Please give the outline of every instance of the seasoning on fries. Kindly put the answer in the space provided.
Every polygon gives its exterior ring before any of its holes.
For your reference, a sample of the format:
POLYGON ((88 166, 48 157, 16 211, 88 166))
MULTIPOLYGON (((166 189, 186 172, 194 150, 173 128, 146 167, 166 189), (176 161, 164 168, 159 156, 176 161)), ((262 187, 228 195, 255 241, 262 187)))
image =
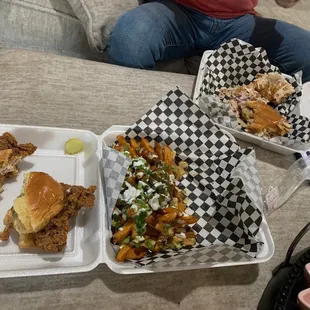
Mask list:
POLYGON ((187 163, 182 161, 177 164, 175 160, 175 153, 166 145, 162 147, 157 141, 153 147, 148 140, 143 137, 140 142, 132 138, 128 143, 123 136, 118 136, 114 148, 132 159, 132 162, 127 172, 124 184, 113 212, 112 221, 113 243, 119 245, 120 249, 115 257, 118 262, 140 259, 149 254, 154 254, 169 249, 177 249, 194 246, 196 242, 196 234, 189 225, 197 222, 198 218, 185 213, 186 205, 186 198, 183 192, 176 186, 176 182, 186 173, 187 163))

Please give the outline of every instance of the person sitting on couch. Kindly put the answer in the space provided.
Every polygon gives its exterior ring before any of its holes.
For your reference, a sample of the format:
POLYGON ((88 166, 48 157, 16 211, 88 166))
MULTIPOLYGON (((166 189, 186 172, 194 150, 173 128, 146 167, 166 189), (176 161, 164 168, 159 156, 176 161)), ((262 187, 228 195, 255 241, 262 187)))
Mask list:
MULTIPOLYGON (((303 82, 310 81, 310 32, 291 24, 281 21, 257 16, 254 9, 259 0, 150 0, 134 9, 123 14, 118 20, 111 34, 108 45, 108 54, 111 63, 129 67, 147 69, 154 69, 156 62, 176 59, 201 54, 206 50, 217 49, 221 44, 234 38, 238 38, 257 47, 263 47, 267 52, 271 63, 277 66, 283 73, 292 74, 300 70, 303 70, 303 82)), ((291 7, 301 0, 274 0, 282 7, 291 7)))

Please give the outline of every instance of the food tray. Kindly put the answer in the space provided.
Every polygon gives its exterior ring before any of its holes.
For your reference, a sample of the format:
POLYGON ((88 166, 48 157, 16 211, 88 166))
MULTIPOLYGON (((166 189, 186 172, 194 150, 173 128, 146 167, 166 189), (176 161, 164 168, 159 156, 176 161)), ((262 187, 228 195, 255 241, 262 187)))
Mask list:
MULTIPOLYGON (((236 130, 225 126, 220 124, 216 124, 222 129, 230 133, 236 138, 259 146, 262 148, 284 155, 289 155, 306 151, 306 149, 302 150, 292 148, 278 144, 268 140, 264 140, 252 134, 236 130)), ((310 82, 303 84, 303 94, 300 102, 300 106, 295 109, 294 112, 297 115, 301 115, 310 118, 310 82)), ((203 71, 204 63, 203 60, 200 64, 193 97, 193 102, 200 106, 205 111, 204 107, 200 103, 199 97, 201 86, 203 82, 204 77, 202 73, 203 71)), ((214 53, 213 49, 204 52, 203 57, 204 60, 214 53)), ((287 78, 289 78, 289 75, 282 74, 287 78)))
POLYGON ((0 125, 0 134, 7 131, 13 134, 19 143, 31 142, 38 147, 33 156, 25 158, 19 166, 21 170, 16 179, 4 184, 0 200, 0 230, 4 227, 2 222, 6 212, 12 205, 15 198, 19 195, 23 182, 23 173, 33 171, 40 171, 48 173, 58 181, 75 185, 89 186, 93 184, 98 185, 99 189, 96 193, 96 200, 94 208, 83 213, 82 209, 68 236, 68 245, 63 253, 44 253, 37 250, 20 250, 17 244, 17 234, 13 232, 8 242, 0 242, 0 277, 12 277, 79 272, 93 270, 102 260, 102 240, 103 220, 102 193, 99 181, 98 164, 100 156, 99 138, 94 134, 88 131, 54 128, 33 127, 23 126, 0 125), (85 152, 72 156, 64 155, 64 143, 72 137, 81 138, 85 143, 85 152))
POLYGON ((68 237, 68 244, 64 253, 52 254, 42 252, 38 250, 22 250, 18 248, 16 236, 13 232, 8 244, 0 242, 0 278, 11 277, 58 274, 90 271, 101 263, 106 263, 113 272, 124 274, 133 274, 181 270, 197 269, 232 266, 246 264, 262 263, 270 259, 274 252, 274 244, 264 215, 258 236, 264 243, 262 248, 257 257, 250 261, 218 263, 205 263, 175 267, 155 268, 150 269, 138 268, 130 262, 120 264, 115 261, 115 253, 110 241, 110 234, 106 216, 105 205, 99 170, 99 162, 101 157, 103 144, 109 145, 115 141, 115 137, 119 134, 123 134, 129 127, 125 126, 113 126, 99 136, 89 131, 55 128, 7 125, 0 125, 0 134, 8 130, 15 136, 19 143, 31 142, 38 147, 34 155, 26 158, 20 165, 21 171, 16 180, 4 183, 4 191, 1 195, 0 204, 0 212, 1 230, 3 226, 2 221, 6 212, 12 205, 14 199, 19 195, 23 180, 23 173, 31 171, 41 171, 51 174, 57 181, 86 187, 92 185, 97 185, 95 208, 80 213, 68 237), (64 143, 73 136, 82 139, 85 144, 85 152, 72 156, 64 154, 64 143))

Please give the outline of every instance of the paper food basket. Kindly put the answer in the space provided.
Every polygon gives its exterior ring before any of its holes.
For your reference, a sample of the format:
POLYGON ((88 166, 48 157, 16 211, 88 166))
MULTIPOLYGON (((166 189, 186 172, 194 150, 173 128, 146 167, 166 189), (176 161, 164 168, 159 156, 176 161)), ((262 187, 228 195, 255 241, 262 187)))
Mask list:
POLYGON ((126 274, 133 274, 168 271, 230 266, 246 264, 262 263, 271 258, 274 252, 274 244, 264 215, 262 215, 262 222, 256 236, 264 243, 256 257, 245 261, 228 261, 224 262, 218 261, 191 264, 189 263, 177 266, 145 268, 138 268, 133 262, 119 263, 115 262, 115 252, 110 242, 109 230, 104 197, 99 170, 99 163, 102 156, 102 146, 111 144, 117 135, 125 132, 129 128, 122 126, 113 126, 99 136, 89 131, 69 129, 10 125, 0 125, 0 134, 7 131, 13 134, 20 143, 31 142, 38 147, 35 154, 24 160, 20 165, 21 172, 13 182, 5 183, 3 192, 0 201, 0 219, 2 220, 6 212, 12 205, 14 200, 20 193, 23 181, 23 174, 32 171, 41 171, 52 175, 57 181, 74 185, 81 185, 85 187, 92 185, 97 185, 95 205, 93 209, 81 212, 72 224, 72 228, 69 234, 67 246, 63 253, 45 253, 35 250, 23 250, 18 248, 16 235, 12 235, 9 241, 0 243, 0 278, 59 274, 90 271, 100 264, 105 262, 115 273, 126 274), (64 155, 64 143, 72 137, 81 138, 84 142, 84 152, 73 156, 64 155))
MULTIPOLYGON (((209 50, 204 52, 200 65, 196 82, 193 98, 193 102, 197 104, 208 113, 209 100, 205 101, 203 97, 207 98, 209 96, 204 94, 205 90, 206 76, 210 70, 215 74, 223 77, 223 83, 227 77, 227 87, 235 86, 236 84, 241 85, 240 80, 240 76, 244 79, 245 83, 252 81, 258 72, 262 73, 277 70, 274 66, 270 65, 266 52, 262 49, 254 47, 240 40, 234 39, 232 41, 224 44, 217 51, 209 50), (218 69, 219 73, 216 73, 218 69)), ((309 88, 309 83, 302 86, 296 86, 297 93, 303 88, 302 98, 298 98, 299 94, 294 100, 299 102, 296 106, 294 110, 288 112, 289 108, 285 107, 288 110, 281 113, 286 116, 294 127, 294 133, 287 139, 298 139, 289 141, 281 142, 274 139, 269 140, 231 127, 231 125, 216 122, 218 126, 232 134, 236 138, 248 142, 277 153, 284 155, 290 155, 296 153, 302 153, 306 151, 310 148, 309 137, 310 127, 309 119, 310 115, 309 102, 306 103, 306 97, 308 98, 310 93, 309 88)), ((295 79, 283 73, 285 78, 291 81, 295 79)), ((220 83, 216 87, 221 87, 225 86, 220 83)))

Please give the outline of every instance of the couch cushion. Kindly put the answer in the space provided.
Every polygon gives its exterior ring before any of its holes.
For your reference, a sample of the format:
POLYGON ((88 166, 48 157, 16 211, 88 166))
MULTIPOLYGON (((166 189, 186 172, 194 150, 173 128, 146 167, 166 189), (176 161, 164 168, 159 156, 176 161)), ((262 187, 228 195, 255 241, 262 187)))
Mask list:
POLYGON ((34 9, 39 9, 49 11, 53 13, 53 11, 61 13, 75 17, 75 15, 71 7, 68 3, 67 1, 51 0, 7 0, 5 1, 17 4, 18 3, 26 7, 31 7, 34 9))
POLYGON ((82 23, 87 35, 90 46, 100 52, 104 50, 106 46, 108 38, 113 27, 118 17, 126 11, 134 8, 139 5, 139 0, 68 0, 69 4, 71 5, 73 10, 82 23))
POLYGON ((1 114, 1 122, 21 124, 78 128, 91 130, 100 135, 107 127, 115 124, 126 125, 132 124, 169 91, 177 86, 189 96, 191 97, 195 81, 194 76, 157 71, 134 69, 86 60, 30 51, 20 50, 0 49, 0 110, 6 112, 1 114))
POLYGON ((97 59, 100 55, 96 55, 91 50, 88 44, 85 32, 80 22, 75 15, 67 1, 51 0, 0 0, 0 47, 13 48, 19 48, 43 51, 45 52, 89 59, 97 59))

